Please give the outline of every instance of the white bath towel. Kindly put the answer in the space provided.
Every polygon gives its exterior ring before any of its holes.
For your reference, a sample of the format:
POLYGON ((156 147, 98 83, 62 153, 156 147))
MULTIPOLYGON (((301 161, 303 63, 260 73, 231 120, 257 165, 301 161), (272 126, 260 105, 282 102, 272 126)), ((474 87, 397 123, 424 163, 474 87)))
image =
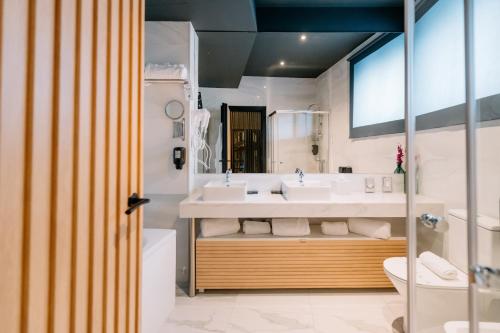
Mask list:
POLYGON ((443 279, 448 280, 453 280, 457 278, 458 274, 457 268, 450 263, 446 260, 429 251, 424 251, 426 252, 421 253, 419 257, 421 263, 430 270, 437 275, 443 279))
POLYGON ((347 222, 331 222, 323 221, 321 224, 321 229, 322 233, 326 235, 339 236, 348 235, 349 233, 347 222))
POLYGON ((214 219, 203 219, 201 222, 201 233, 203 237, 207 237, 227 235, 231 234, 238 233, 240 229, 240 225, 237 218, 226 218, 228 219, 220 218, 214 219))
POLYGON ((387 222, 370 219, 362 218, 349 218, 348 223, 348 227, 350 232, 362 235, 373 238, 384 239, 389 239, 391 236, 391 224, 387 222))
POLYGON ((310 234, 309 222, 307 218, 283 218, 281 219, 272 219, 272 231, 273 235, 280 236, 305 236, 310 234))
POLYGON ((267 222, 245 220, 243 223, 243 232, 250 235, 267 234, 271 233, 271 228, 269 223, 267 222))
POLYGON ((185 80, 188 78, 188 74, 186 66, 182 64, 171 64, 167 63, 163 64, 156 64, 148 63, 145 67, 144 75, 146 79, 181 79, 185 80))

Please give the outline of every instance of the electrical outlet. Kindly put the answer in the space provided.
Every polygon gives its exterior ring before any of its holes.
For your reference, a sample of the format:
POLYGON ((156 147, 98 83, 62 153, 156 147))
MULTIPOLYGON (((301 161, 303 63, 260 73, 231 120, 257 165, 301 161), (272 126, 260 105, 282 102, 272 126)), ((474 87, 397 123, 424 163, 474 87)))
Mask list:
POLYGON ((187 274, 187 267, 185 266, 183 266, 181 270, 182 275, 184 278, 187 274))

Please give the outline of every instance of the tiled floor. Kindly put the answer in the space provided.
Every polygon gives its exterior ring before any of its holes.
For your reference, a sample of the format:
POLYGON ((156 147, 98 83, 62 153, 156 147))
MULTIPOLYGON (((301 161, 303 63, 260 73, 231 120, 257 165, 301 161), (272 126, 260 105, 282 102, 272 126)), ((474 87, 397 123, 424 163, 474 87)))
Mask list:
POLYGON ((396 292, 363 291, 319 291, 307 290, 295 291, 261 291, 209 292, 190 298, 182 292, 178 292, 176 305, 168 320, 161 329, 160 333, 268 333, 280 332, 293 333, 392 333, 392 321, 402 315, 404 310, 402 300, 396 292))

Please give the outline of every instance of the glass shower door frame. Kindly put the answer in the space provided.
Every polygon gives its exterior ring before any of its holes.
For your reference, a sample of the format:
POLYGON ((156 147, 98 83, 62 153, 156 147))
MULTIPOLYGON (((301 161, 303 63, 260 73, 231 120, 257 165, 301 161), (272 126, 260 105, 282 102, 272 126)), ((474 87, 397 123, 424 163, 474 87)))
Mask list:
MULTIPOLYGON (((465 71, 466 93, 466 171, 467 193, 467 246, 469 275, 468 294, 469 333, 479 333, 478 309, 477 304, 477 286, 474 273, 478 263, 477 244, 477 189, 476 152, 477 106, 475 87, 474 38, 474 0, 464 0, 465 71)), ((405 117, 407 162, 406 185, 406 199, 407 249, 407 278, 406 333, 417 333, 416 312, 416 265, 417 249, 416 210, 416 173, 415 150, 415 129, 416 117, 413 100, 414 96, 413 86, 414 74, 414 42, 415 20, 415 0, 404 0, 405 63, 405 117)))
POLYGON ((477 293, 477 285, 475 280, 474 271, 478 264, 477 238, 477 180, 476 155, 477 107, 475 84, 474 29, 474 0, 464 0, 464 26, 465 48, 465 73, 466 95, 466 171, 467 193, 467 247, 469 276, 468 293, 468 301, 469 333, 479 333, 479 327, 477 293))

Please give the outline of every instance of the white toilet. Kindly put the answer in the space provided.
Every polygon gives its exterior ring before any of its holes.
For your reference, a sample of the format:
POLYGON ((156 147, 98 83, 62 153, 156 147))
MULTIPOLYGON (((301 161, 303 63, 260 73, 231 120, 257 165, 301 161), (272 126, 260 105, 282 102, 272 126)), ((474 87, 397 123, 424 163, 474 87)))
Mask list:
MULTIPOLYGON (((465 210, 450 210, 448 214, 449 232, 448 236, 449 261, 459 269, 457 280, 443 280, 424 266, 417 260, 417 284, 416 288, 417 306, 417 324, 419 333, 443 333, 443 323, 450 321, 467 320, 467 295, 468 281, 466 273, 467 269, 467 227, 465 210)), ((478 218, 478 225, 479 263, 493 267, 500 267, 500 223, 498 219, 482 216, 478 218)), ((407 284, 406 271, 406 257, 394 257, 384 260, 384 271, 405 301, 407 284)), ((495 313, 498 309, 499 300, 492 297, 481 297, 481 314, 495 313)))

